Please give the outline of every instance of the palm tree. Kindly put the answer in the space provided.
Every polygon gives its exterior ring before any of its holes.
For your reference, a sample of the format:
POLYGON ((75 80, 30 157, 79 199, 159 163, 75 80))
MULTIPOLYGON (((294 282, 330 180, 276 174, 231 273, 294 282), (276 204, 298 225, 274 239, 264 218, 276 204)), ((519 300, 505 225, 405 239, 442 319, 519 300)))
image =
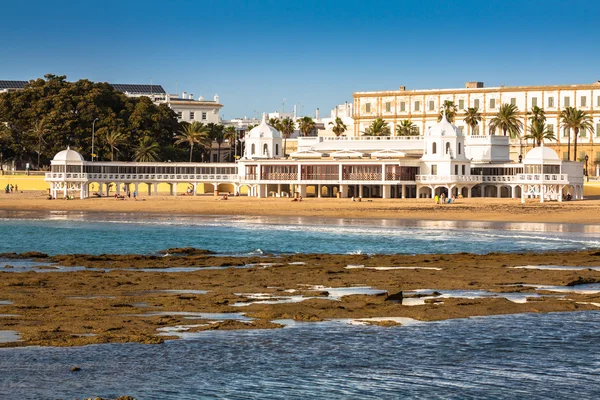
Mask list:
POLYGON ((106 133, 105 137, 104 135, 104 140, 109 148, 110 146, 110 161, 115 161, 115 150, 119 151, 118 146, 122 145, 127 139, 124 133, 120 131, 111 131, 106 133))
POLYGON ((195 121, 191 124, 185 121, 181 123, 182 130, 175 137, 175 145, 186 144, 190 145, 189 158, 189 162, 192 162, 193 150, 195 144, 199 144, 201 147, 205 147, 205 143, 207 138, 207 133, 208 129, 205 125, 200 122, 195 121))
POLYGON ((45 128, 45 122, 43 118, 33 124, 33 127, 31 131, 36 138, 38 143, 37 156, 37 165, 38 171, 40 168, 40 158, 42 151, 42 144, 47 142, 43 139, 46 134, 49 133, 49 130, 45 128))
POLYGON ((449 122, 454 123, 455 117, 457 111, 457 107, 453 101, 449 100, 445 100, 441 108, 440 113, 438 116, 438 122, 441 121, 442 117, 442 110, 446 117, 449 122))
POLYGON ((477 107, 466 108, 468 109, 465 112, 465 116, 464 121, 470 128, 470 135, 472 135, 475 128, 482 119, 481 115, 479 112, 477 107))
POLYGON ((308 136, 315 128, 315 123, 311 117, 305 116, 299 120, 298 125, 299 130, 302 132, 303 136, 308 136))
POLYGON ((366 136, 389 136, 391 133, 390 129, 387 123, 383 119, 378 117, 365 129, 364 134, 366 136))
POLYGON ((140 141, 138 145, 135 149, 134 157, 134 161, 139 162, 151 162, 159 160, 158 155, 160 150, 160 146, 152 137, 148 136, 144 136, 140 141))
POLYGON ((545 113, 543 109, 537 106, 533 106, 531 110, 531 115, 529 119, 533 123, 536 121, 545 122, 546 118, 545 113))
POLYGON ((496 116, 492 118, 489 125, 490 131, 494 131, 497 129, 501 129, 505 137, 509 132, 511 137, 519 137, 521 132, 523 129, 523 122, 519 120, 517 115, 518 111, 518 107, 516 105, 505 103, 500 108, 496 116))
POLYGON ((234 150, 234 160, 237 155, 237 139, 238 141, 237 129, 233 126, 229 125, 224 128, 224 134, 225 138, 229 143, 231 147, 233 144, 234 150))
POLYGON ((275 117, 274 118, 270 118, 268 121, 268 124, 274 128, 278 130, 280 130, 280 126, 281 122, 279 118, 275 117))
POLYGON ((533 139, 534 143, 533 147, 540 146, 544 140, 556 140, 554 133, 548 130, 548 126, 546 125, 545 121, 534 120, 531 125, 528 129, 530 133, 523 138, 528 139, 533 139))
POLYGON ((573 155, 575 162, 577 159, 577 140, 580 130, 583 129, 593 134, 593 121, 591 116, 583 111, 572 107, 568 107, 560 113, 562 127, 569 130, 568 151, 568 155, 567 160, 570 161, 570 135, 571 129, 574 133, 574 146, 573 155))
POLYGON ((280 131, 284 139, 284 146, 283 153, 284 157, 287 156, 286 151, 287 138, 288 138, 292 135, 296 128, 295 123, 291 118, 287 117, 281 121, 280 126, 280 131))
POLYGON ((416 131, 416 125, 409 119, 405 119, 407 120, 402 120, 398 126, 397 124, 396 131, 397 136, 418 136, 418 133, 416 131))
POLYGON ((332 130, 336 136, 337 137, 341 136, 347 129, 346 125, 343 122, 341 118, 337 117, 336 116, 335 122, 329 122, 329 125, 334 125, 332 129, 332 130))
MULTIPOLYGON (((221 162, 220 151, 221 153, 221 146, 225 139, 224 126, 218 124, 210 123, 208 124, 209 132, 209 137, 211 141, 215 141, 218 146, 218 155, 217 162, 221 162)), ((211 148, 212 150, 212 145, 211 148)))

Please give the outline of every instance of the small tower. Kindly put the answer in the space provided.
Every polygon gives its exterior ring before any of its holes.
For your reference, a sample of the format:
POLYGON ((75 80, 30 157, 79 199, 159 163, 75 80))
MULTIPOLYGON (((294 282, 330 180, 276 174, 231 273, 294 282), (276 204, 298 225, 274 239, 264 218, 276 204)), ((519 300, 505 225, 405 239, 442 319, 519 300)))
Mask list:
POLYGON ((244 159, 250 159, 280 158, 283 156, 282 141, 281 133, 273 127, 267 124, 267 114, 263 112, 263 117, 261 123, 250 131, 245 138, 245 146, 244 159))
POLYGON ((425 134, 424 141, 425 150, 421 160, 425 163, 425 174, 434 175, 470 175, 470 163, 465 154, 464 141, 464 137, 457 127, 449 122, 444 113, 440 122, 430 127, 425 134))

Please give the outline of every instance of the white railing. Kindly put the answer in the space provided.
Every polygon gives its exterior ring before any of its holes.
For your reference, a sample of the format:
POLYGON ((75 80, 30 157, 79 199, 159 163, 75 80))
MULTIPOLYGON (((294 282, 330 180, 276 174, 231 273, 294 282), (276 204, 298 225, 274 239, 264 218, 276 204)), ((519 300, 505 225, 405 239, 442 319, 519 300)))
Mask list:
POLYGON ((483 175, 482 178, 483 182, 495 182, 499 183, 506 182, 514 182, 517 180, 516 176, 512 175, 491 176, 487 176, 483 175))
POLYGON ((568 182, 568 174, 530 174, 524 173, 526 174, 517 174, 517 181, 536 182, 541 182, 545 181, 556 182, 568 182))
POLYGON ((45 180, 57 180, 61 181, 68 180, 107 181, 138 182, 154 182, 158 181, 165 182, 173 182, 178 181, 189 182, 204 181, 227 182, 236 182, 240 180, 238 174, 119 174, 115 173, 111 174, 99 173, 58 173, 52 172, 45 175, 45 180))
POLYGON ((416 175, 416 182, 435 183, 452 183, 457 182, 482 183, 482 177, 478 175, 416 175))

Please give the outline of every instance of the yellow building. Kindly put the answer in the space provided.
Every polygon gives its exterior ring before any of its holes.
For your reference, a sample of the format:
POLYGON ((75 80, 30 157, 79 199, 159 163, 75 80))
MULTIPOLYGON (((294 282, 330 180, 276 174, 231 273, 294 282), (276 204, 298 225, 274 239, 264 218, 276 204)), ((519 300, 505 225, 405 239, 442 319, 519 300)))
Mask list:
MULTIPOLYGON (((374 119, 380 117, 387 122, 393 135, 398 124, 403 120, 409 119, 416 125, 416 129, 421 135, 436 122, 442 106, 446 100, 454 102, 458 110, 454 124, 467 135, 490 135, 489 122, 497 113, 500 106, 506 103, 517 105, 526 135, 529 123, 527 113, 535 106, 542 108, 545 112, 549 131, 554 131, 557 142, 546 142, 545 145, 554 149, 563 159, 567 159, 567 145, 570 133, 560 127, 559 113, 567 107, 576 107, 591 115, 593 119, 594 132, 579 132, 577 155, 571 154, 571 158, 584 162, 588 156, 588 170, 590 176, 600 176, 600 80, 591 84, 540 86, 487 87, 481 82, 467 82, 465 88, 445 89, 408 90, 402 85, 398 90, 365 92, 354 92, 354 136, 360 136, 374 119), (470 107, 477 107, 483 119, 473 132, 464 121, 464 111, 470 107)), ((533 146, 520 139, 512 139, 511 144, 511 157, 515 160, 533 146)), ((574 133, 570 132, 572 144, 574 140, 574 133)))

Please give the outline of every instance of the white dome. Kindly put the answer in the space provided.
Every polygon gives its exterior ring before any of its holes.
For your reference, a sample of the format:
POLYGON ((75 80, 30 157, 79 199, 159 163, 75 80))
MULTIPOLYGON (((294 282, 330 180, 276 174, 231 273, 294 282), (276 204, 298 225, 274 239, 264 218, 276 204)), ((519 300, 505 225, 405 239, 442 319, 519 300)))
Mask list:
POLYGON ((550 163, 555 164, 561 162, 560 158, 554 150, 548 147, 541 146, 528 151, 523 160, 523 163, 528 164, 545 164, 550 163))
POLYGON ((250 130, 249 134, 249 138, 255 139, 262 138, 281 138, 281 134, 278 130, 271 126, 267 124, 266 118, 266 114, 263 114, 263 119, 259 125, 250 130))
POLYGON ((74 161, 78 162, 80 161, 84 161, 84 160, 83 156, 79 153, 67 147, 67 149, 59 152, 60 153, 57 153, 53 159, 53 161, 70 162, 74 161))
POLYGON ((462 136, 461 132, 460 132, 456 126, 450 123, 447 119, 445 114, 443 114, 441 121, 435 124, 429 128, 429 136, 462 136))

